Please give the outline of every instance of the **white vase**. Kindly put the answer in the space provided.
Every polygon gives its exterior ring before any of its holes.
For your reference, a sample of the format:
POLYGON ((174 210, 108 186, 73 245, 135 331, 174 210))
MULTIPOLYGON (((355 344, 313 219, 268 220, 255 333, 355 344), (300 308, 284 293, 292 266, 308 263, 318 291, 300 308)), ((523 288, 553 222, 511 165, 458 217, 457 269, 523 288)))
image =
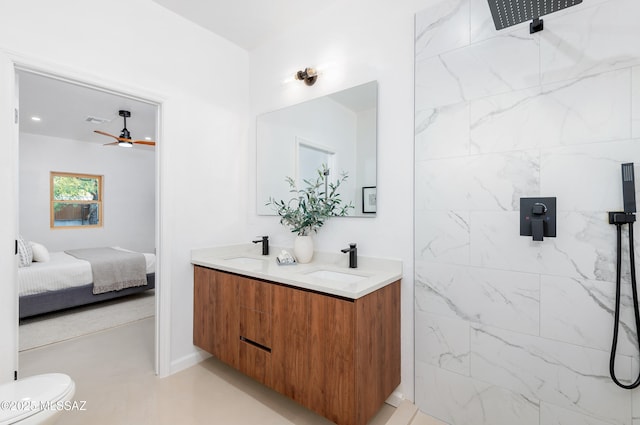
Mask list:
POLYGON ((310 262, 313 256, 313 240, 311 236, 303 236, 297 235, 294 241, 294 249, 293 247, 294 254, 298 263, 306 263, 310 262))

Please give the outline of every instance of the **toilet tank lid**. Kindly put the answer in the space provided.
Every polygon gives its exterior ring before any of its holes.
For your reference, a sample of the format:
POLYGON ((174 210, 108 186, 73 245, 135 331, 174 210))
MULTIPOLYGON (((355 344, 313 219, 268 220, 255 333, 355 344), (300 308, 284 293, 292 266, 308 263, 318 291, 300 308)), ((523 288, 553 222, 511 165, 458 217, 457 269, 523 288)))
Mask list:
POLYGON ((59 373, 49 373, 47 374, 37 375, 18 380, 0 384, 0 401, 7 405, 0 409, 0 425, 8 424, 25 418, 40 412, 47 402, 54 403, 64 397, 74 385, 70 377, 67 375, 59 373))

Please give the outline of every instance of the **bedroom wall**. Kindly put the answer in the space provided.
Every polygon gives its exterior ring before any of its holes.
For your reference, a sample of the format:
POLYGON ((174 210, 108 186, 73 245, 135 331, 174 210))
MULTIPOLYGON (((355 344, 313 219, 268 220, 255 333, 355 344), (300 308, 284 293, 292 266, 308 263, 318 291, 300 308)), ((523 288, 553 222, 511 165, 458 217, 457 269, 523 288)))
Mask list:
POLYGON ((120 149, 74 140, 24 133, 20 133, 19 146, 19 222, 20 232, 25 239, 41 243, 51 251, 90 247, 117 246, 142 252, 155 252, 155 151, 142 149, 120 149), (50 229, 50 171, 103 175, 103 227, 87 229, 50 229))
MULTIPOLYGON (((166 374, 188 366, 199 360, 200 352, 192 344, 193 273, 190 258, 190 249, 244 241, 246 223, 239 211, 244 211, 246 194, 247 156, 248 77, 249 59, 246 51, 157 5, 149 0, 95 0, 89 6, 82 0, 0 1, 0 49, 11 54, 13 58, 70 76, 144 97, 145 93, 162 101, 160 134, 158 140, 160 183, 159 203, 161 246, 159 285, 171 292, 170 303, 163 320, 170 320, 169 329, 161 335, 160 343, 164 351, 170 352, 170 364, 161 364, 161 374, 166 374)), ((5 290, 0 286, 0 300, 5 299, 5 290)), ((13 195, 3 190, 0 198, 13 195)), ((2 139, 0 149, 11 141, 2 139)), ((160 303, 168 302, 168 298, 161 298, 160 303)))

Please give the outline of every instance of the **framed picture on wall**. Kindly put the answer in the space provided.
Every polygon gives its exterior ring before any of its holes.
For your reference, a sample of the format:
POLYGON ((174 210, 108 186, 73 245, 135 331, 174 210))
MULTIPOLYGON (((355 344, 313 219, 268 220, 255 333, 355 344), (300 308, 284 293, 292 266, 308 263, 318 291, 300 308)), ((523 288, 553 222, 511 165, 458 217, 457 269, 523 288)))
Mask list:
POLYGON ((362 213, 376 213, 377 207, 377 193, 376 186, 372 186, 368 187, 362 187, 362 213))

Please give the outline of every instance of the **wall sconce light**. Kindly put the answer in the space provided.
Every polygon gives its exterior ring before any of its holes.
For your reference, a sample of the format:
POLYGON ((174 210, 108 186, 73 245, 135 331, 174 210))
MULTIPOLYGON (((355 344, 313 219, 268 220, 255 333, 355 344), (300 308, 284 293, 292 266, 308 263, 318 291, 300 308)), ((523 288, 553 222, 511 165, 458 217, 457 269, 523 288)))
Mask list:
POLYGON ((306 85, 311 86, 316 82, 318 75, 317 71, 315 69, 311 68, 306 68, 302 71, 298 71, 295 75, 295 79, 298 80, 303 80, 306 85))

